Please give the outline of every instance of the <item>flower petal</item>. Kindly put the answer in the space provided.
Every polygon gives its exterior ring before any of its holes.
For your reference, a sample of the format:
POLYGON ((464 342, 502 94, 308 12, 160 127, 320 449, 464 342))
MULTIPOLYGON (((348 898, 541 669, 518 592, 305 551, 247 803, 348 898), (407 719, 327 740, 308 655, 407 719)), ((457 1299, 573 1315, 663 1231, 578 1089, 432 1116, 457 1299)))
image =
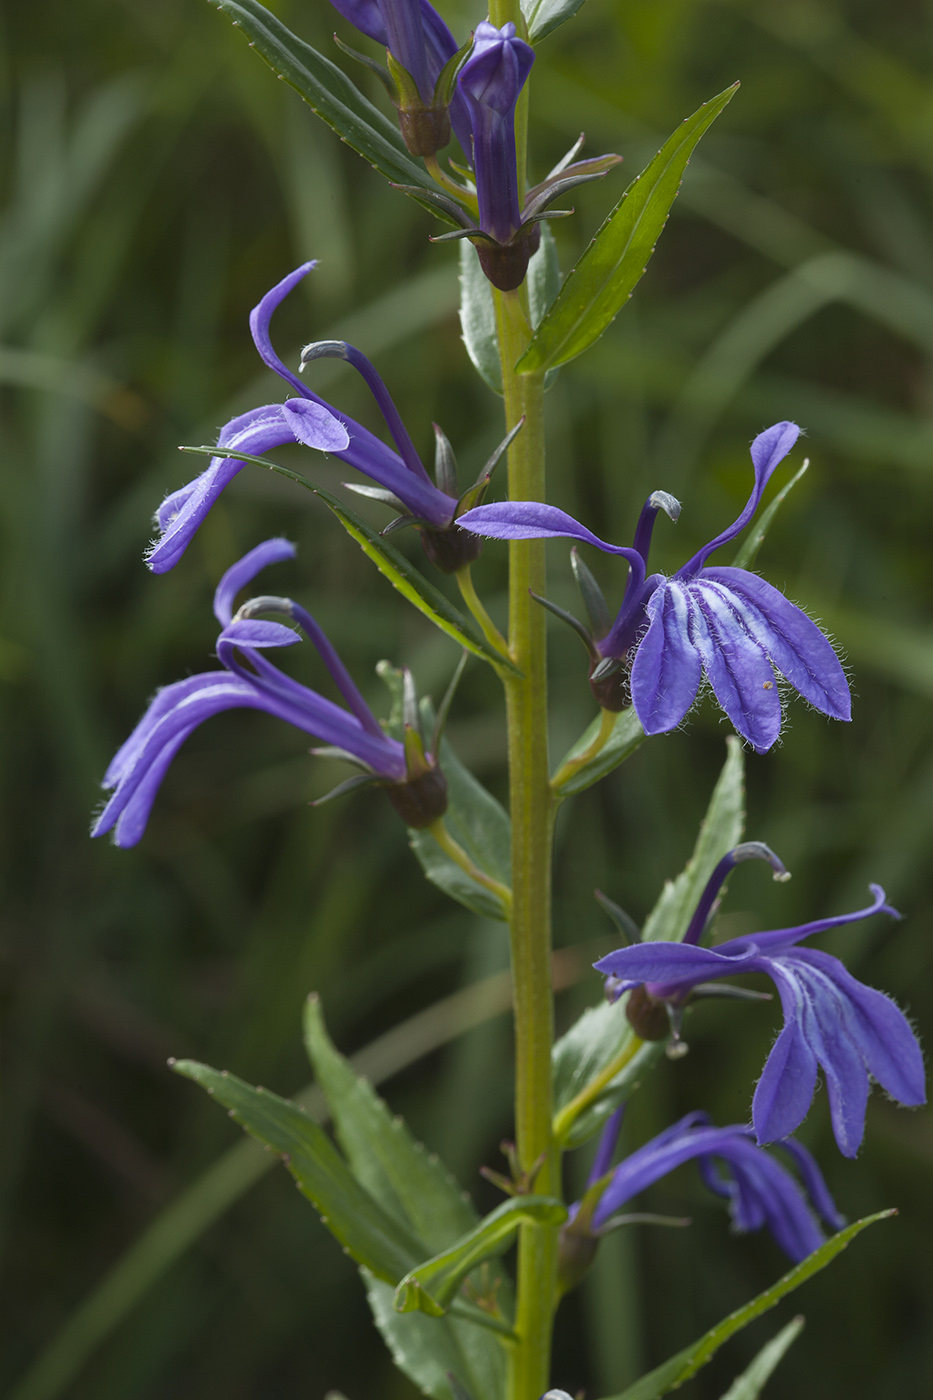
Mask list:
POLYGON ((704 566, 709 555, 724 544, 734 539, 751 520, 757 509, 769 480, 775 469, 796 443, 800 430, 796 424, 786 421, 775 424, 757 436, 750 448, 755 474, 754 486, 745 507, 732 525, 718 535, 694 556, 677 574, 677 578, 691 578, 704 566))
POLYGON ((647 604, 647 614, 651 620, 646 634, 638 645, 632 669, 631 688, 634 707, 646 733, 650 735, 669 731, 679 724, 695 701, 702 674, 701 658, 690 637, 691 602, 686 590, 667 580, 655 590, 647 604))
POLYGON ((769 1054, 755 1091, 752 1108, 752 1117, 759 1144, 769 1143, 788 1136, 806 1117, 816 1088, 817 1058, 804 1037, 798 1018, 795 989, 778 982, 786 1023, 769 1054))
POLYGON ((512 540, 560 537, 569 538, 595 546, 604 552, 640 562, 643 577, 644 563, 637 551, 631 548, 612 545, 603 541, 565 512, 556 507, 533 501, 501 501, 475 507, 459 516, 457 520, 458 525, 484 537, 512 540))
MULTIPOLYGON (((156 513, 156 522, 162 536, 151 545, 145 558, 149 568, 157 574, 167 572, 178 562, 200 525, 226 486, 244 465, 233 455, 219 455, 211 459, 206 470, 185 487, 169 496, 156 513)), ((229 452, 239 449, 252 455, 257 455, 278 446, 295 441, 294 433, 286 423, 281 405, 266 405, 239 416, 224 426, 219 437, 218 447, 229 452)))
POLYGON ((251 333, 257 350, 264 363, 295 388, 301 397, 307 397, 307 391, 300 379, 287 368, 277 355, 272 345, 269 330, 272 315, 282 301, 317 264, 316 259, 305 263, 290 273, 265 294, 250 313, 249 322, 251 333))
POLYGON ((293 629, 284 624, 268 620, 253 618, 242 618, 231 623, 222 631, 219 641, 229 642, 241 648, 273 648, 292 645, 301 641, 300 635, 293 629))
POLYGON ((602 974, 619 978, 630 986, 646 983, 657 984, 690 984, 713 978, 734 975, 749 970, 748 961, 722 957, 718 951, 677 942, 650 941, 618 948, 596 962, 593 967, 602 974))
POLYGON ((705 574, 687 584, 685 588, 695 606, 691 618, 691 638, 699 653, 717 699, 739 734, 760 753, 766 752, 778 738, 781 725, 781 705, 773 668, 756 640, 746 632, 737 615, 727 590, 709 580, 705 574))
POLYGON ((700 578, 716 583, 729 592, 739 616, 750 634, 778 669, 815 708, 835 718, 847 721, 851 719, 851 699, 845 675, 832 644, 817 625, 782 593, 769 583, 748 571, 731 567, 704 569, 700 578))
POLYGON ((296 547, 290 542, 282 538, 275 538, 263 542, 252 549, 224 573, 215 591, 213 606, 214 614, 221 626, 227 626, 232 620, 236 595, 252 581, 265 567, 296 557, 296 547))
POLYGON ((839 960, 827 953, 811 949, 798 949, 793 954, 794 963, 803 961, 819 969, 838 988, 840 1009, 844 1015, 849 1036, 858 1047, 868 1071, 892 1097, 904 1105, 915 1106, 926 1103, 924 1066, 920 1047, 905 1015, 891 998, 880 991, 863 984, 853 977, 839 960))
POLYGON ((322 404, 302 398, 287 400, 283 406, 282 411, 286 423, 292 431, 296 440, 305 445, 324 452, 334 453, 346 450, 351 442, 345 425, 322 404))

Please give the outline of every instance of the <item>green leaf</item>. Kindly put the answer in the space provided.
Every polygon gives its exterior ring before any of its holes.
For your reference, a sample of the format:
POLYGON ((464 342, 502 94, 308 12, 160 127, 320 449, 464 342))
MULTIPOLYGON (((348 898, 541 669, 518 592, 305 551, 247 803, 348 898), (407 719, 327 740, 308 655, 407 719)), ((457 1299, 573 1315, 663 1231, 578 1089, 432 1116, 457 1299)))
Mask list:
MULTIPOLYGON (((466 239, 460 241, 460 316, 462 337, 470 359, 482 379, 497 394, 502 395, 502 380, 492 287, 482 270, 474 246, 466 239)), ((541 241, 529 264, 527 282, 530 315, 533 328, 538 325, 552 304, 560 288, 560 276, 556 245, 553 234, 546 223, 541 223, 541 241)), ((549 388, 557 374, 554 370, 545 377, 545 389, 549 388)))
POLYGON ((491 389, 501 396, 503 391, 492 288, 481 268, 475 247, 465 238, 459 245, 461 298, 460 303, 461 333, 469 358, 480 376, 491 389))
POLYGON ((734 558, 732 566, 747 569, 751 567, 780 507, 793 487, 797 484, 809 468, 809 459, 805 459, 798 471, 775 497, 755 524, 734 558))
POLYGON ((549 369, 573 359, 597 340, 622 308, 645 271, 676 195, 688 160, 697 143, 737 90, 737 83, 702 106, 695 114, 684 121, 641 175, 632 182, 564 282, 559 295, 515 368, 524 374, 549 369))
POLYGON ((364 1272, 368 1300, 375 1321, 397 1367, 425 1394, 436 1400, 451 1400, 451 1374, 467 1389, 474 1400, 501 1400, 506 1384, 506 1357, 504 1349, 492 1334, 450 1315, 437 1319, 420 1312, 401 1314, 394 1309, 394 1288, 364 1272))
POLYGON ((683 872, 673 881, 668 881, 644 926, 643 937, 645 941, 679 941, 683 938, 694 910, 713 870, 723 856, 741 841, 744 829, 744 753, 738 737, 730 736, 726 741, 727 757, 700 828, 694 851, 683 872))
POLYGON ((518 670, 503 655, 490 645, 463 615, 398 551, 335 497, 320 487, 314 490, 329 507, 349 534, 376 565, 379 570, 407 600, 461 646, 501 669, 518 670))
POLYGON ((799 1315, 783 1328, 770 1342, 766 1343, 743 1373, 739 1376, 721 1400, 756 1400, 767 1381, 789 1348, 803 1329, 805 1319, 799 1315))
MULTIPOLYGON (((449 805, 444 821, 448 831, 480 870, 508 888, 511 881, 511 828, 508 814, 501 805, 464 766, 446 739, 440 745, 440 766, 447 780, 449 805)), ((445 853, 428 830, 409 830, 409 843, 428 879, 452 898, 484 917, 505 920, 509 915, 495 892, 473 879, 445 853)))
MULTIPOLYGON (((555 1044, 552 1054, 554 1085, 555 1115, 559 1114, 585 1087, 627 1048, 635 1034, 625 1015, 624 1000, 612 1004, 605 1002, 588 1009, 555 1044)), ((646 1042, 597 1099, 581 1111, 574 1121, 562 1145, 567 1149, 581 1146, 600 1130, 608 1116, 637 1090, 643 1077, 663 1055, 664 1042, 646 1042)))
POLYGON ((536 43, 548 35, 570 18, 582 7, 584 0, 523 0, 521 7, 528 29, 528 38, 531 43, 536 43))
POLYGON ((419 1310, 437 1318, 446 1313, 465 1279, 478 1264, 502 1253, 509 1247, 522 1223, 531 1222, 556 1226, 567 1220, 567 1208, 556 1198, 527 1195, 514 1197, 504 1202, 453 1246, 412 1270, 399 1284, 395 1296, 395 1309, 403 1313, 419 1310))
MULTIPOLYGON (((341 138, 386 178, 396 184, 417 187, 433 194, 437 188, 421 164, 411 159, 397 126, 364 96, 337 66, 295 35, 274 15, 256 0, 210 0, 223 12, 230 16, 235 26, 243 30, 251 45, 278 75, 293 87, 309 105, 341 138)), ((425 208, 449 224, 456 222, 427 199, 419 199, 417 193, 406 190, 425 208)))
MULTIPOLYGON (((318 998, 311 996, 305 1006, 304 1039, 318 1083, 330 1107, 338 1138, 355 1178, 380 1206, 424 1242, 423 1257, 449 1246, 477 1224, 477 1216, 471 1202, 442 1164, 415 1141, 404 1123, 391 1112, 366 1079, 360 1077, 334 1047, 327 1034, 318 998)), ((462 1379, 478 1400, 498 1400, 504 1383, 505 1360, 500 1341, 492 1332, 453 1315, 440 1322, 421 1317, 401 1317, 393 1308, 394 1288, 364 1272, 364 1280, 375 1319, 399 1367, 428 1394, 449 1400, 448 1372, 462 1379)), ((476 1280, 476 1292, 483 1285, 505 1312, 511 1305, 511 1284, 499 1268, 476 1280)))
POLYGON ((328 1102, 338 1140, 355 1178, 376 1202, 426 1246, 426 1255, 447 1247, 475 1226, 478 1217, 472 1203, 442 1164, 417 1143, 402 1120, 392 1113, 367 1080, 357 1075, 345 1058, 337 1052, 327 1033, 318 996, 312 994, 305 1003, 304 1038, 316 1079, 328 1102))
POLYGON ((895 1210, 885 1210, 854 1223, 832 1237, 803 1261, 749 1303, 731 1314, 696 1341, 611 1400, 655 1400, 694 1376, 730 1338, 831 1262, 863 1229, 876 1222, 896 1214, 895 1210))
MULTIPOLYGON (((600 780, 634 753, 646 736, 633 707, 619 713, 609 739, 594 757, 553 789, 558 797, 565 798, 583 791, 600 780)), ((557 772, 578 759, 593 743, 600 731, 601 719, 598 715, 584 733, 562 759, 557 772)))
POLYGON ((177 1073, 192 1079, 231 1111, 231 1115, 249 1134, 282 1156, 304 1195, 314 1204, 326 1225, 358 1263, 390 1283, 395 1283, 424 1257, 419 1244, 355 1179, 343 1158, 323 1130, 299 1106, 261 1088, 255 1088, 232 1075, 192 1061, 178 1061, 173 1067, 177 1073))

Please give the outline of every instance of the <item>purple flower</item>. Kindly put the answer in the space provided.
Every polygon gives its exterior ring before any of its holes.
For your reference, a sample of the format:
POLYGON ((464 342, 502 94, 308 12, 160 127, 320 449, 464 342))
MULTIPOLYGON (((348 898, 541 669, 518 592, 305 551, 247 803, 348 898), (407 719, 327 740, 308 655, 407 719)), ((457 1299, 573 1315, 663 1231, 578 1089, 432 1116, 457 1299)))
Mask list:
POLYGON ((798 944, 815 934, 859 921, 879 912, 899 919, 880 886, 872 885, 873 904, 848 914, 733 939, 709 949, 696 944, 726 874, 743 848, 722 860, 709 882, 683 942, 646 942, 617 949, 594 965, 612 981, 607 989, 612 997, 631 990, 630 1017, 638 1033, 665 1039, 666 1032, 651 1029, 654 1008, 680 1008, 699 984, 753 972, 765 973, 777 985, 785 1022, 768 1058, 754 1094, 752 1116, 759 1144, 786 1138, 803 1120, 811 1104, 820 1066, 825 1077, 834 1136, 844 1156, 855 1156, 862 1141, 870 1075, 900 1104, 915 1106, 925 1102, 924 1068, 920 1048, 905 1016, 888 996, 855 980, 836 957, 798 944))
POLYGON ((679 725, 695 702, 704 674, 735 729, 761 754, 777 740, 783 719, 776 670, 812 705, 834 719, 851 719, 849 687, 833 647, 821 630, 777 589, 746 569, 707 565, 708 556, 738 535, 754 516, 771 475, 796 442, 800 430, 794 423, 780 422, 760 434, 750 446, 756 480, 748 502, 736 521, 699 551, 671 578, 646 573, 653 522, 660 508, 676 520, 680 507, 666 492, 654 492, 643 509, 632 548, 609 545, 557 508, 534 502, 506 502, 480 506, 464 514, 457 523, 484 536, 512 539, 564 536, 627 559, 630 572, 622 605, 607 632, 593 641, 596 657, 605 663, 593 672, 594 683, 614 669, 631 665, 630 694, 637 714, 647 734, 665 733, 679 725))
POLYGON ((451 123, 465 152, 470 150, 470 123, 462 99, 454 94, 449 106, 449 121, 443 94, 437 90, 442 71, 459 49, 455 38, 439 14, 427 0, 330 0, 338 12, 365 35, 383 45, 411 83, 414 93, 397 92, 402 129, 412 154, 431 155, 448 142, 451 123), (431 122, 433 113, 444 120, 431 122))
POLYGON ((429 825, 446 809, 446 783, 430 754, 425 754, 419 736, 407 732, 404 744, 388 736, 374 717, 326 635, 309 613, 289 599, 263 596, 245 604, 234 614, 234 596, 268 565, 294 557, 295 547, 284 539, 272 539, 256 547, 225 572, 214 595, 214 613, 222 628, 216 650, 224 670, 198 674, 159 690, 138 725, 111 762, 102 785, 113 793, 91 829, 94 837, 113 830, 116 845, 130 848, 142 838, 158 788, 181 745, 200 724, 217 713, 236 708, 260 709, 311 734, 363 768, 367 779, 385 784, 391 800, 411 826, 429 825), (300 635, 284 623, 257 619, 256 613, 273 611, 290 618, 313 643, 348 708, 344 708, 290 678, 265 659, 264 650, 299 643, 300 635))
MULTIPOLYGON (((601 178, 621 159, 616 154, 575 162, 583 137, 541 183, 522 195, 517 162, 515 131, 515 109, 534 60, 534 50, 518 36, 511 21, 499 29, 486 20, 476 26, 473 51, 458 73, 457 87, 468 112, 472 130, 472 158, 476 193, 473 208, 479 215, 478 226, 463 206, 445 194, 428 191, 427 196, 463 228, 436 237, 435 242, 468 238, 474 243, 485 275, 500 290, 511 291, 522 285, 530 257, 539 245, 538 221, 569 211, 544 211, 560 194, 585 181, 601 178)), ((462 190, 466 202, 471 204, 470 191, 462 190)), ((410 191, 424 199, 425 190, 410 191)))
POLYGON ((767 1227, 780 1247, 794 1262, 804 1259, 825 1241, 817 1216, 835 1231, 844 1225, 813 1156, 792 1138, 780 1144, 799 1171, 803 1186, 772 1155, 754 1144, 752 1129, 736 1124, 716 1129, 705 1112, 691 1113, 611 1168, 623 1108, 611 1117, 602 1136, 583 1200, 572 1208, 571 1220, 562 1232, 562 1261, 568 1285, 581 1277, 580 1265, 591 1261, 598 1238, 626 1220, 615 1215, 630 1199, 689 1160, 697 1160, 702 1179, 713 1192, 727 1200, 734 1229, 741 1233, 767 1227))
POLYGON ((516 35, 515 24, 508 23, 500 30, 486 20, 476 26, 472 54, 458 74, 457 84, 467 106, 472 126, 474 162, 480 229, 500 244, 508 244, 521 225, 515 134, 515 113, 517 102, 534 60, 534 50, 516 35))
MULTIPOLYGON (((272 346, 268 328, 276 307, 315 265, 309 261, 288 275, 263 297, 250 316, 251 333, 261 359, 293 388, 300 397, 248 411, 223 426, 217 447, 257 455, 287 443, 299 443, 330 453, 379 484, 375 494, 411 516, 421 529, 429 551, 432 535, 441 535, 453 554, 458 553, 449 537, 454 535, 459 551, 457 567, 477 557, 479 543, 475 535, 463 534, 453 523, 459 500, 432 484, 384 383, 366 357, 345 342, 324 342, 306 348, 305 361, 324 356, 344 358, 358 370, 371 390, 398 450, 393 450, 362 425, 329 406, 284 365, 272 346)), ((235 455, 217 455, 199 477, 165 499, 155 517, 160 534, 147 553, 147 563, 154 572, 163 573, 174 567, 222 491, 244 465, 235 455)))

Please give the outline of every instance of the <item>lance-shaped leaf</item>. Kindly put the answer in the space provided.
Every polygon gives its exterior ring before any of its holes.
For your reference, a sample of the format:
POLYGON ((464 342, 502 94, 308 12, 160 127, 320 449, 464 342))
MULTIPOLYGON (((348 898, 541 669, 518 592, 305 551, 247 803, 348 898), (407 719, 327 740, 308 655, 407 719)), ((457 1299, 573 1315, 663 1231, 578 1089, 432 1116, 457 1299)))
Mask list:
POLYGON ((210 0, 247 35, 250 44, 283 80, 290 84, 321 118, 349 145, 390 181, 400 186, 427 209, 450 224, 456 222, 434 204, 429 197, 437 189, 421 164, 410 157, 397 126, 375 107, 335 65, 292 32, 280 20, 256 0, 210 0))
POLYGON ((584 0, 522 0, 521 9, 528 28, 528 41, 534 44, 548 35, 570 18, 582 7, 584 0))
MULTIPOLYGON (((448 808, 443 820, 448 832, 480 871, 508 890, 511 879, 511 829, 509 815, 502 806, 460 761, 446 738, 440 745, 439 763, 448 783, 448 808)), ((443 850, 429 831, 411 829, 408 840, 428 879, 452 898, 483 917, 507 920, 509 911, 496 891, 474 879, 443 850)), ((430 732, 430 714, 425 725, 430 732)))
POLYGON ((381 572, 405 598, 457 643, 497 667, 517 672, 517 668, 487 642, 458 609, 401 554, 359 517, 328 492, 317 486, 316 492, 332 511, 346 530, 381 572))
MULTIPOLYGON (((337 1135, 356 1180, 393 1218, 401 1220, 424 1244, 423 1257, 449 1246, 476 1225, 477 1215, 473 1205, 441 1162, 416 1142, 404 1122, 392 1113, 367 1080, 363 1079, 334 1047, 327 1034, 318 997, 311 996, 306 1004, 304 1023, 305 1042, 317 1080, 330 1106, 337 1135)), ((505 1357, 499 1337, 488 1329, 452 1315, 440 1321, 420 1315, 399 1315, 392 1306, 394 1287, 364 1274, 369 1300, 377 1324, 398 1365, 426 1394, 449 1400, 448 1372, 460 1377, 478 1400, 498 1400, 504 1384, 505 1357)), ((512 1288, 500 1267, 487 1267, 484 1277, 475 1283, 488 1291, 487 1306, 507 1327, 512 1288)))
POLYGON ((522 374, 549 369, 575 358, 599 338, 624 305, 643 274, 677 193, 686 164, 697 143, 737 90, 737 83, 702 106, 695 114, 684 121, 645 170, 629 186, 566 279, 550 311, 538 327, 531 342, 516 367, 522 374))
POLYGON ((229 1109, 233 1117, 249 1134, 281 1155, 303 1194, 313 1203, 327 1226, 357 1262, 382 1279, 394 1284, 416 1264, 423 1253, 417 1240, 360 1185, 325 1132, 299 1106, 261 1088, 254 1087, 232 1075, 193 1061, 178 1061, 173 1066, 176 1072, 193 1080, 229 1109))
MULTIPOLYGON (((555 794, 562 799, 583 791, 607 775, 633 754, 646 737, 634 708, 619 712, 609 738, 596 754, 554 787, 555 794)), ((601 718, 597 717, 562 759, 557 772, 574 763, 592 746, 600 731, 601 718)))
POLYGON ((744 751, 738 738, 731 736, 726 740, 727 757, 700 828, 692 855, 682 873, 673 881, 667 882, 644 926, 643 937, 645 941, 681 941, 709 878, 719 861, 742 840, 745 822, 744 791, 744 751))
POLYGON ((721 1400, 757 1400, 763 1387, 803 1328, 805 1319, 798 1315, 760 1350, 748 1367, 736 1380, 721 1400))
POLYGON ((478 1264, 505 1251, 511 1244, 520 1226, 526 1222, 556 1226, 564 1223, 569 1212, 557 1198, 536 1196, 518 1196, 505 1201, 452 1247, 411 1271, 399 1284, 395 1297, 396 1310, 403 1313, 418 1310, 433 1316, 442 1316, 449 1308, 466 1277, 478 1264))
POLYGON ((773 1285, 743 1307, 734 1312, 690 1345, 611 1400, 656 1400, 695 1375, 715 1354, 725 1342, 830 1263, 860 1232, 873 1223, 896 1214, 895 1210, 885 1210, 854 1223, 836 1234, 773 1285))
POLYGON ((392 1113, 367 1080, 359 1076, 333 1045, 327 1033, 319 998, 313 994, 306 1002, 304 1016, 304 1040, 316 1079, 328 1102, 336 1133, 350 1168, 360 1185, 394 1218, 401 1221, 432 1252, 449 1246, 477 1223, 477 1212, 450 1173, 414 1139, 404 1122, 392 1113))
POLYGON ((778 511, 791 490, 797 484, 807 471, 810 463, 809 458, 805 458, 799 470, 781 490, 754 524, 751 531, 737 553, 733 562, 733 567, 747 569, 751 568, 778 511))

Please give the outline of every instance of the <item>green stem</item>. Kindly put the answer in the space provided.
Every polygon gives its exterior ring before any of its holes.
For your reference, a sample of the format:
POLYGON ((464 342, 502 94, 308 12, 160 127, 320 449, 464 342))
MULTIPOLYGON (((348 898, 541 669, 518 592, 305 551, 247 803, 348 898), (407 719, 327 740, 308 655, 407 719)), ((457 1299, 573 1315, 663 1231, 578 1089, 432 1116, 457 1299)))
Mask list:
MULTIPOLYGON (((516 1071, 515 1096, 516 1147, 521 1171, 544 1159, 535 1189, 543 1194, 560 1193, 559 1164, 551 1129, 552 1105, 551 1060, 553 1017, 550 971, 551 939, 551 849, 555 801, 549 783, 545 612, 534 604, 530 594, 545 592, 544 541, 520 541, 510 543, 509 616, 510 654, 523 675, 505 677, 509 749, 513 912, 510 926, 513 981, 516 1071)), ((557 1231, 549 1226, 523 1225, 519 1241, 516 1329, 518 1340, 509 1353, 508 1400, 537 1400, 549 1387, 551 1333, 556 1281, 557 1231)), ((495 293, 507 430, 524 418, 524 426, 509 450, 509 494, 512 499, 544 500, 543 376, 517 376, 513 369, 531 334, 517 293, 495 293)))
POLYGON ((461 594, 469 610, 479 625, 486 640, 505 657, 509 657, 508 647, 502 635, 489 615, 477 594, 472 578, 470 565, 467 565, 457 571, 455 575, 461 594))
POLYGON ((564 763, 552 778, 552 787, 556 791, 599 753, 613 733, 618 716, 617 712, 601 709, 600 716, 600 727, 592 743, 577 757, 564 763))
POLYGON ((481 870, 472 860, 467 853, 451 835, 447 829, 443 819, 439 819, 427 829, 444 852, 471 878, 495 895, 500 900, 507 916, 511 908, 512 898, 510 889, 481 870))
POLYGON ((554 1135, 559 1144, 565 1139, 570 1128, 580 1112, 596 1100, 603 1091, 612 1081, 632 1060, 644 1043, 638 1036, 633 1034, 616 1057, 567 1104, 554 1119, 554 1135))

